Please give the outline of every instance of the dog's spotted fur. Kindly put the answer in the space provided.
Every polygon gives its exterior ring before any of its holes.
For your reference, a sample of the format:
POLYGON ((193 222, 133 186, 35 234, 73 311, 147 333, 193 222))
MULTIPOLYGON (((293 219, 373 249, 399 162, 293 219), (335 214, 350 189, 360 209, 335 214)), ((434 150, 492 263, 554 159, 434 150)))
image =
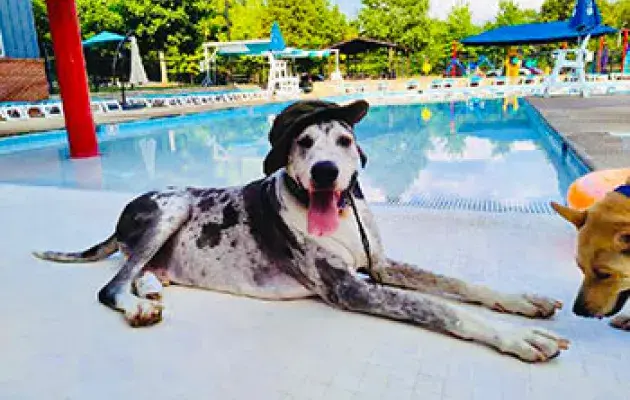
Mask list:
POLYGON ((294 143, 289 156, 289 166, 265 178, 241 187, 218 189, 186 188, 147 193, 130 202, 123 210, 113 237, 83 253, 36 253, 39 257, 53 261, 80 262, 104 258, 119 249, 127 258, 116 276, 99 292, 98 297, 103 304, 121 311, 132 326, 145 326, 161 321, 161 288, 168 283, 209 289, 263 299, 293 299, 316 296, 333 307, 409 322, 462 338, 476 340, 528 361, 544 361, 555 357, 568 343, 557 335, 538 329, 515 331, 501 330, 452 307, 446 302, 430 295, 441 295, 503 311, 534 317, 550 317, 561 304, 544 298, 520 295, 505 295, 455 279, 433 274, 411 265, 397 262, 385 257, 376 225, 358 186, 352 191, 359 219, 367 231, 374 267, 373 274, 380 282, 363 279, 357 271, 368 264, 352 208, 346 207, 340 210, 340 227, 329 236, 311 236, 307 230, 307 208, 286 188, 284 173, 303 184, 309 180, 309 170, 314 163, 325 160, 333 162, 341 169, 335 185, 346 190, 356 174, 362 154, 356 145, 351 127, 344 123, 332 121, 307 127, 295 142, 308 135, 313 142, 309 149, 294 143), (353 139, 351 145, 339 147, 341 136, 353 139))

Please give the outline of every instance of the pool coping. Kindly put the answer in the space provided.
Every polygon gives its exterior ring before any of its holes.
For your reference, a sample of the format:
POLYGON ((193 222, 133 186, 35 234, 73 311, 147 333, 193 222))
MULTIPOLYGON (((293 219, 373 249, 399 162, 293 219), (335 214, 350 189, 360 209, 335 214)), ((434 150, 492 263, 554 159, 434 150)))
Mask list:
POLYGON ((609 169, 628 168, 630 156, 628 137, 615 136, 610 132, 623 131, 630 131, 630 117, 627 111, 630 104, 630 95, 616 95, 614 96, 595 96, 588 98, 524 98, 528 103, 554 131, 563 138, 569 148, 575 153, 590 167, 591 171, 609 169))
POLYGON ((530 108, 550 130, 557 134, 580 161, 586 165, 592 172, 597 169, 595 164, 591 156, 587 152, 582 149, 572 140, 565 134, 559 130, 555 128, 549 120, 541 111, 537 106, 530 101, 532 97, 527 97, 523 99, 532 107, 530 108))

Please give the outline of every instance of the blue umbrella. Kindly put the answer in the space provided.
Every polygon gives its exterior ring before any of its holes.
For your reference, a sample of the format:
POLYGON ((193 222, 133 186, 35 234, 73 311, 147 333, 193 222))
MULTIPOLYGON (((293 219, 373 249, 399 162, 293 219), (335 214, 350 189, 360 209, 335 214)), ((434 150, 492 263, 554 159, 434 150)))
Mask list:
POLYGON ((279 26, 277 22, 274 22, 272 26, 271 30, 269 50, 273 52, 277 51, 281 51, 285 49, 286 45, 282 34, 279 26))
POLYGON ((105 43, 112 42, 119 42, 126 39, 125 36, 107 31, 104 31, 82 42, 83 47, 88 47, 105 43))
POLYGON ((617 29, 601 24, 601 16, 594 0, 577 0, 572 16, 569 20, 544 23, 534 23, 500 27, 464 39, 460 42, 467 45, 483 45, 487 46, 500 45, 545 44, 578 39, 589 34, 594 37, 615 33, 617 29))
POLYGON ((601 25, 601 16, 594 0, 578 0, 574 9, 572 17, 569 21, 569 27, 577 31, 589 30, 597 27, 601 25))

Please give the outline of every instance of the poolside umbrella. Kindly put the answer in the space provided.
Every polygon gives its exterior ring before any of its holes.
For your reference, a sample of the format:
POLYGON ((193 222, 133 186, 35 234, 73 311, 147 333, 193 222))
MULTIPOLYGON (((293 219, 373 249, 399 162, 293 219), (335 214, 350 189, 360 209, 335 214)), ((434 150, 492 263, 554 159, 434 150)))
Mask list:
POLYGON ((277 22, 274 22, 271 29, 269 49, 270 51, 275 52, 285 50, 286 44, 277 22))
POLYGON ((130 37, 131 51, 130 59, 131 63, 130 72, 129 83, 135 85, 140 85, 145 84, 149 82, 141 58, 139 49, 136 38, 133 36, 130 37))
POLYGON ((580 39, 590 34, 592 38, 617 32, 615 28, 601 24, 601 16, 594 0, 577 0, 572 16, 569 20, 543 23, 534 23, 499 27, 476 35, 464 38, 461 42, 466 45, 478 45, 483 46, 506 45, 541 44, 560 42, 580 39))
POLYGON ((99 45, 106 43, 116 42, 120 42, 126 39, 125 36, 107 31, 103 31, 82 42, 83 47, 89 47, 99 45))

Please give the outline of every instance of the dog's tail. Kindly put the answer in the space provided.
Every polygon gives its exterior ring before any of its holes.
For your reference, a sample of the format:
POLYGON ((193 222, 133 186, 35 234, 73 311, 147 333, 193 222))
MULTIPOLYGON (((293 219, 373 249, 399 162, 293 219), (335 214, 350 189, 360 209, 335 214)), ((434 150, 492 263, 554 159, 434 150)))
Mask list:
POLYGON ((75 263, 94 262, 104 259, 118 251, 118 246, 115 234, 112 234, 109 238, 102 242, 93 246, 85 251, 79 252, 59 252, 53 251, 33 252, 33 255, 38 258, 49 261, 64 263, 75 263))

